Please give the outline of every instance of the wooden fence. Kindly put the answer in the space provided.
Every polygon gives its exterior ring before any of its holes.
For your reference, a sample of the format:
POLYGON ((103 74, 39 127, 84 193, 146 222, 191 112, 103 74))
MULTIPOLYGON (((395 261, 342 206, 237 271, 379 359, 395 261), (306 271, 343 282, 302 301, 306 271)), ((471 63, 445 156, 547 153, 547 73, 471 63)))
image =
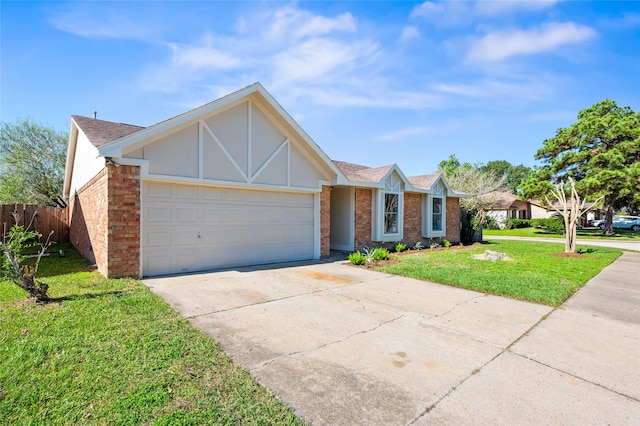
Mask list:
POLYGON ((13 216, 13 212, 17 212, 19 219, 18 225, 23 226, 29 230, 35 230, 42 234, 42 239, 46 239, 51 231, 53 231, 52 240, 58 243, 67 242, 68 238, 67 208, 45 206, 15 204, 17 205, 0 205, 0 232, 3 238, 12 226, 16 224, 15 220, 13 216))

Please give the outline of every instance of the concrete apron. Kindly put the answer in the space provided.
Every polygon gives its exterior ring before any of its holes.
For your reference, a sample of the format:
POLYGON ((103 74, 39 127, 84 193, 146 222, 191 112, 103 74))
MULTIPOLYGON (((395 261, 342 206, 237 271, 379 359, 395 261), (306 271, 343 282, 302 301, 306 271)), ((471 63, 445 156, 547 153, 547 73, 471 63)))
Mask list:
POLYGON ((175 277, 148 279, 144 282, 197 327, 217 341, 232 358, 292 408, 304 421, 316 424, 376 424, 393 425, 416 424, 596 424, 601 423, 624 424, 640 417, 637 372, 638 328, 576 312, 557 310, 545 321, 550 327, 535 326, 552 311, 550 307, 374 272, 337 262, 283 267, 250 268, 175 277), (596 374, 602 363, 612 365, 596 374), (618 351, 621 342, 629 348, 618 351))

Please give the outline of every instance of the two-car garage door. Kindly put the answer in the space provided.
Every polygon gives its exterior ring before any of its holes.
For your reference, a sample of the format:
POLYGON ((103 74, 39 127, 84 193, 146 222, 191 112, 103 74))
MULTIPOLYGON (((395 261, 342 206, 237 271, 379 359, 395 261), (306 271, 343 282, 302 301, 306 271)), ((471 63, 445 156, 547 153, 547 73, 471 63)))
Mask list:
POLYGON ((261 264, 286 261, 312 259, 314 255, 314 195, 310 193, 299 193, 221 188, 214 187, 144 181, 142 191, 142 267, 144 276, 197 271, 226 267, 261 264))

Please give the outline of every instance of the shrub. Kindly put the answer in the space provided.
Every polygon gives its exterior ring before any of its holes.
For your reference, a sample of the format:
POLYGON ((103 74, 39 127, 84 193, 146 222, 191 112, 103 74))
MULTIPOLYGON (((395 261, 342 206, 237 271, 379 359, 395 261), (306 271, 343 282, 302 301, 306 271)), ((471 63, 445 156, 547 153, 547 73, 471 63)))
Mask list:
POLYGON ((402 243, 397 243, 394 248, 395 252, 399 253, 405 251, 407 247, 402 243))
POLYGON ((530 219, 531 226, 538 228, 543 228, 548 230, 552 232, 564 232, 564 223, 563 218, 559 217, 552 218, 530 219))
MULTIPOLYGON (((49 300, 47 293, 49 286, 45 283, 36 280, 36 276, 41 258, 52 243, 50 238, 54 231, 50 234, 45 243, 39 243, 38 240, 42 235, 36 231, 27 231, 23 226, 13 225, 7 235, 8 238, 0 242, 0 248, 3 254, 2 269, 6 277, 29 294, 29 296, 40 302, 45 302, 49 300), (24 262, 26 258, 25 251, 31 248, 37 248, 35 266, 26 265, 24 262)), ((17 223, 18 221, 17 213, 13 214, 17 223)))
POLYGON ((440 246, 443 247, 447 248, 451 246, 451 242, 446 239, 444 239, 440 242, 440 246))
POLYGON ((389 259, 389 252, 386 248, 378 247, 380 248, 375 248, 372 252, 372 256, 374 261, 387 260, 389 259))
POLYGON ((354 265, 362 265, 365 263, 366 259, 365 254, 364 256, 361 252, 357 251, 350 254, 349 254, 348 258, 350 262, 354 265))
POLYGON ((421 241, 417 241, 413 247, 413 250, 420 250, 424 248, 421 241))
POLYGON ((500 229, 500 225, 497 220, 493 217, 489 215, 487 215, 484 220, 484 224, 483 227, 484 229, 495 230, 500 229))
POLYGON ((505 222, 505 228, 507 229, 511 229, 526 228, 531 226, 531 220, 527 219, 508 218, 505 222))

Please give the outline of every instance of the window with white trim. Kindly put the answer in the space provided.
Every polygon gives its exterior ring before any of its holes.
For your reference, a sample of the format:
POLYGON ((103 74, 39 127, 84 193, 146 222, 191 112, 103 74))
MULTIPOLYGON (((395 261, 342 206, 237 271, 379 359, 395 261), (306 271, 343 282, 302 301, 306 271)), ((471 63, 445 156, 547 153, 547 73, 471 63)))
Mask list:
POLYGON ((382 241, 386 242, 399 241, 402 239, 403 231, 403 209, 404 199, 403 195, 404 187, 404 183, 398 174, 394 172, 386 179, 384 189, 377 190, 377 195, 374 199, 374 207, 373 205, 374 219, 372 225, 372 239, 375 241, 382 241))
POLYGON ((440 197, 433 197, 432 203, 432 209, 431 213, 432 217, 431 226, 432 231, 437 232, 442 232, 443 228, 443 199, 440 197))
POLYGON ((398 234, 399 210, 399 194, 395 193, 388 193, 384 192, 384 217, 383 234, 398 234))
POLYGON ((445 237, 446 233, 446 189, 440 181, 433 187, 432 194, 425 195, 423 206, 423 236, 429 238, 445 237))

